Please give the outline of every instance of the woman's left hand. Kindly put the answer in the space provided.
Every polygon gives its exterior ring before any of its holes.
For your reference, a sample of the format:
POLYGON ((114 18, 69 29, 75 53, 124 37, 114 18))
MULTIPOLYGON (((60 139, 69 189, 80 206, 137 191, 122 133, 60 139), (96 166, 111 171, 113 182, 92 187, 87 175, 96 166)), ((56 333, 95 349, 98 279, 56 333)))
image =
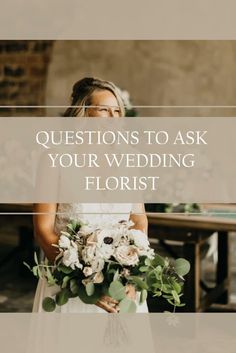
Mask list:
POLYGON ((126 287, 126 294, 129 299, 134 300, 136 299, 136 292, 135 287, 131 284, 127 284, 126 287))

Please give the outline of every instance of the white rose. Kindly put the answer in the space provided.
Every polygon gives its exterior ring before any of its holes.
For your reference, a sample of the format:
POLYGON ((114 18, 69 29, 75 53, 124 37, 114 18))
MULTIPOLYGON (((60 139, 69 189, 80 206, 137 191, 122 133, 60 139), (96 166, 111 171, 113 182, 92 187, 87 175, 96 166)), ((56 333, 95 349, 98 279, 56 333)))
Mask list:
POLYGON ((133 229, 132 229, 128 232, 130 232, 132 240, 134 241, 134 243, 138 248, 145 249, 149 248, 150 244, 147 235, 143 232, 139 230, 133 229))
POLYGON ((114 255, 117 261, 122 265, 132 266, 136 265, 139 261, 139 257, 138 255, 137 248, 131 245, 129 245, 131 246, 123 245, 117 248, 114 255))
POLYGON ((63 235, 61 235, 58 243, 59 245, 59 247, 64 248, 69 248, 71 245, 70 240, 67 236, 63 235))
POLYGON ((84 267, 83 272, 86 277, 90 276, 93 272, 91 267, 84 267))
POLYGON ((78 254, 78 250, 76 246, 75 245, 64 251, 63 255, 63 259, 62 260, 64 265, 73 269, 75 269, 75 267, 80 268, 82 268, 82 264, 79 261, 78 254))

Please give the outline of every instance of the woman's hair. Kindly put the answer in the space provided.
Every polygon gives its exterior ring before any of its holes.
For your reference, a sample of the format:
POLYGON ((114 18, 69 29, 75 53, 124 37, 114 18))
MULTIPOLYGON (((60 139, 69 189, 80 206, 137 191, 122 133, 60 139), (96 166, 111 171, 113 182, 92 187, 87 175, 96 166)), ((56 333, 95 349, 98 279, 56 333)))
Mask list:
POLYGON ((119 88, 115 86, 112 82, 90 77, 86 77, 76 82, 73 86, 71 98, 71 106, 65 111, 64 116, 67 117, 71 116, 74 117, 78 116, 79 117, 83 117, 87 116, 87 108, 90 104, 91 106, 92 96, 95 91, 108 90, 113 93, 117 100, 119 108, 120 108, 121 116, 125 116, 125 110, 123 101, 121 96, 121 92, 119 88))

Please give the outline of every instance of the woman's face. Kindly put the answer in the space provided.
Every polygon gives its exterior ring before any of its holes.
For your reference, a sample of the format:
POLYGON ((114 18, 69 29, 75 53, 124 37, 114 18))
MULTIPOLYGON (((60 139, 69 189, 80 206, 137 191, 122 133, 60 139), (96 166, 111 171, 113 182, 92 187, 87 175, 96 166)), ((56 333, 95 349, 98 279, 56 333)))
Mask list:
POLYGON ((88 116, 91 117, 120 117, 121 115, 120 107, 119 106, 116 98, 112 92, 108 90, 97 90, 92 94, 91 101, 91 107, 87 108, 88 116))

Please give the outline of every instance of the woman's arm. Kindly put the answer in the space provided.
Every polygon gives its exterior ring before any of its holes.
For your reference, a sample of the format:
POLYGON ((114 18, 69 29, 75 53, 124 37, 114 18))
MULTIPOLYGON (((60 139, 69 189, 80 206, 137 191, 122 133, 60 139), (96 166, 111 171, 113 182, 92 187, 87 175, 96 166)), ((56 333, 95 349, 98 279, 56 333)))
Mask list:
POLYGON ((34 210, 33 220, 34 226, 34 232, 35 238, 40 246, 43 250, 45 254, 49 261, 53 262, 58 253, 57 248, 52 246, 52 244, 57 244, 58 240, 58 236, 54 230, 54 226, 57 204, 51 203, 42 203, 38 204, 34 204, 33 210, 34 210))
POLYGON ((130 215, 130 220, 135 224, 131 228, 143 231, 146 235, 148 232, 148 222, 147 217, 145 211, 144 204, 134 204, 133 207, 132 211, 130 215))

